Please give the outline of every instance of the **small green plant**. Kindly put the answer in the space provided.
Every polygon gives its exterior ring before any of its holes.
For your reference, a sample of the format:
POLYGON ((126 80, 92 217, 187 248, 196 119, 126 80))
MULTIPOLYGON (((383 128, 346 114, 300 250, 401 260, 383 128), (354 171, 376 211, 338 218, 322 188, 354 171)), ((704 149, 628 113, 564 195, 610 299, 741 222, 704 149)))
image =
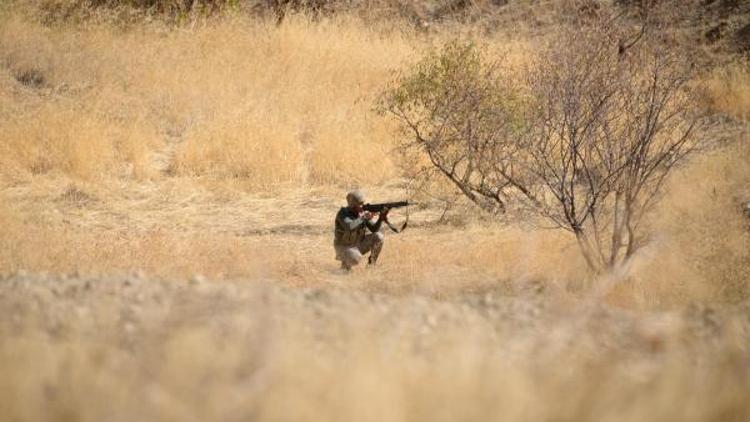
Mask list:
POLYGON ((381 112, 393 115, 402 123, 403 137, 400 146, 407 155, 413 152, 424 153, 430 164, 415 171, 425 178, 433 177, 433 169, 445 177, 470 200, 485 209, 505 210, 507 198, 506 191, 508 186, 495 178, 492 167, 504 161, 503 151, 511 147, 514 137, 524 129, 525 123, 521 112, 523 103, 521 92, 511 83, 501 62, 487 60, 475 43, 456 40, 447 44, 439 51, 433 51, 415 65, 410 73, 399 77, 393 88, 384 94, 378 107, 381 112))

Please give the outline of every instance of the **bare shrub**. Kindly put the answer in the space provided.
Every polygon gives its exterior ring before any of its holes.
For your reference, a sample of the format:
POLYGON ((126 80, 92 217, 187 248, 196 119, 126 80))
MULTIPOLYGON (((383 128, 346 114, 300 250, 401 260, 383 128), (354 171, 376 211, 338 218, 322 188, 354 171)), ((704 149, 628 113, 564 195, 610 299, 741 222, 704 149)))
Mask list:
POLYGON ((627 262, 649 237, 642 224, 644 215, 656 203, 668 174, 699 145, 701 120, 691 106, 691 66, 676 54, 661 50, 656 42, 640 35, 638 40, 622 47, 627 36, 609 19, 604 19, 563 33, 559 41, 549 46, 526 68, 526 76, 517 84, 502 63, 485 59, 475 45, 454 42, 421 61, 413 71, 400 77, 382 99, 381 110, 396 117, 406 135, 401 147, 421 154, 468 198, 484 208, 527 210, 574 235, 590 268, 598 272, 627 262))

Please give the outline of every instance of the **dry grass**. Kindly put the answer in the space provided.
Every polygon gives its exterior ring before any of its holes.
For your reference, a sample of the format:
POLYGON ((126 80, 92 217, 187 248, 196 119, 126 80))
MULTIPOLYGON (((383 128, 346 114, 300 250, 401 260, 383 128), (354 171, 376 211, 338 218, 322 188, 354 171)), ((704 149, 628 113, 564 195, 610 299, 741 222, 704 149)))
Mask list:
MULTIPOLYGON (((297 15, 278 27, 269 22, 226 17, 173 28, 140 20, 126 29, 92 21, 45 26, 7 12, 0 20, 0 314, 0 415, 11 420, 382 420, 739 421, 748 419, 747 310, 727 305, 750 296, 750 237, 740 204, 750 200, 749 140, 746 136, 725 149, 704 155, 675 175, 660 209, 649 220, 655 239, 630 266, 604 280, 592 280, 570 237, 558 232, 490 222, 458 206, 438 225, 442 210, 427 199, 411 212, 413 227, 402 235, 388 235, 379 266, 342 277, 333 258, 331 221, 346 188, 362 185, 374 200, 399 200, 408 194, 396 166, 405 164, 391 149, 392 126, 371 111, 372 99, 395 70, 429 45, 473 28, 430 35, 368 26, 346 15, 315 22, 297 15), (211 282, 185 284, 198 273, 211 282)), ((737 66, 707 78, 714 108, 742 119, 748 117, 747 72, 737 66)), ((518 68, 532 53, 535 40, 513 40, 497 36, 481 39, 491 51, 503 51, 518 68)))
MULTIPOLYGON (((149 276, 167 279, 185 279, 197 273, 216 280, 267 279, 295 286, 324 286, 338 278, 330 244, 330 217, 341 201, 338 189, 290 191, 265 198, 243 195, 231 189, 202 187, 184 179, 146 185, 79 183, 52 177, 7 190, 2 214, 4 231, 1 241, 0 268, 5 274, 20 270, 85 275, 124 274, 140 271, 149 276)), ((696 163, 686 170, 688 179, 671 187, 671 194, 654 220, 655 242, 640 253, 632 265, 614 277, 608 299, 612 304, 640 309, 672 307, 698 300, 735 301, 747 296, 748 247, 750 240, 738 201, 750 175, 734 161, 744 159, 736 150, 696 163), (712 173, 710 184, 697 182, 712 173), (718 177, 726 169, 736 169, 718 177)), ((361 272, 351 283, 366 290, 399 294, 421 293, 436 297, 449 297, 468 291, 499 289, 510 293, 543 288, 554 295, 578 297, 585 295, 591 280, 571 238, 556 231, 504 227, 484 222, 468 222, 463 228, 432 226, 440 214, 439 210, 412 211, 413 228, 403 235, 390 235, 378 269, 361 272)), ((394 199, 392 187, 371 191, 373 198, 394 199)))
POLYGON ((706 81, 707 88, 711 96, 711 102, 713 107, 718 111, 746 121, 750 120, 750 71, 746 61, 743 61, 722 67, 713 71, 706 81))
MULTIPOLYGON (((124 31, 103 24, 43 26, 10 14, 0 28, 0 52, 4 76, 0 141, 3 180, 16 189, 6 191, 4 253, 0 269, 95 274, 141 270, 154 276, 183 278, 197 272, 216 278, 269 276, 305 285, 324 283, 333 264, 327 246, 330 214, 340 202, 338 188, 380 185, 395 178, 400 161, 391 149, 392 124, 371 111, 372 101, 395 69, 412 59, 415 52, 448 36, 440 33, 427 40, 416 33, 368 28, 346 15, 316 23, 296 15, 280 26, 237 18, 196 21, 196 27, 173 29, 143 22, 124 31), (86 202, 64 199, 72 187, 88 196, 86 202), (241 196, 250 190, 276 200, 241 196), (302 205, 316 195, 323 197, 309 209, 302 205)), ((731 274, 714 289, 716 275, 691 267, 724 268, 714 262, 726 257, 726 268, 744 268, 742 218, 736 201, 712 201, 713 190, 693 189, 705 180, 722 184, 722 197, 729 197, 747 181, 746 173, 721 175, 722 166, 740 168, 744 150, 697 164, 674 181, 673 194, 654 224, 660 244, 647 250, 618 277, 611 301, 632 306, 658 306, 716 295, 742 279, 731 274), (722 226, 716 240, 737 238, 720 252, 685 245, 705 245, 703 231, 680 231, 671 226, 677 212, 697 221, 733 222, 722 226), (698 212, 706 202, 716 206, 711 211, 698 212), (686 203, 681 190, 692 192, 686 203)), ((576 292, 590 282, 566 236, 548 231, 505 229, 481 223, 468 232, 448 230, 444 235, 414 234, 389 244, 385 257, 386 267, 370 279, 386 278, 391 291, 430 290, 436 294, 482 283, 533 281, 576 292)), ((738 67, 709 77, 707 86, 717 108, 740 117, 748 112, 742 97, 746 74, 738 67)), ((504 55, 513 68, 520 68, 533 52, 532 42, 494 37, 480 40, 489 50, 504 55)), ((406 193, 390 186, 379 197, 397 199, 406 193)), ((459 207, 449 219, 467 222, 459 207)), ((440 210, 432 210, 421 221, 435 221, 440 210)), ((434 193, 445 197, 444 186, 437 182, 434 193)))
POLYGON ((166 32, 162 27, 145 25, 121 35, 104 27, 51 29, 9 17, 0 30, 0 59, 5 65, 7 89, 14 97, 8 107, 17 115, 0 120, 4 163, 33 174, 56 170, 85 179, 117 176, 154 177, 163 169, 171 174, 247 180, 245 185, 259 191, 283 184, 326 185, 344 179, 347 183, 379 183, 393 177, 394 165, 387 154, 390 147, 388 123, 370 116, 371 99, 396 67, 421 44, 415 37, 393 33, 384 37, 345 18, 317 25, 299 17, 278 28, 262 22, 244 20, 213 22, 191 30, 166 32), (80 135, 74 143, 69 139, 73 133, 80 135), (27 75, 38 75, 32 82, 27 75))
MULTIPOLYGON (((65 182, 55 178, 11 190, 0 213, 5 231, 0 240, 0 270, 7 275, 20 270, 58 274, 105 275, 141 272, 148 276, 166 279, 186 279, 197 273, 214 280, 265 279, 298 286, 323 286, 338 277, 337 263, 332 259, 330 224, 331 213, 341 201, 337 190, 318 191, 314 200, 307 191, 293 191, 267 199, 237 195, 218 199, 213 191, 181 181, 166 185, 155 185, 150 189, 65 182), (303 218, 296 218, 300 208, 304 209, 303 218)), ((500 227, 493 225, 474 223, 461 230, 435 227, 418 228, 437 220, 436 212, 412 211, 411 222, 415 227, 403 236, 390 235, 379 268, 361 273, 353 283, 367 290, 402 294, 420 292, 438 297, 479 289, 496 288, 510 291, 524 288, 528 282, 547 284, 563 292, 569 283, 579 284, 584 267, 569 239, 553 233, 500 227)), ((404 216, 394 212, 394 221, 404 216)), ((375 190, 372 195, 386 195, 375 190)))

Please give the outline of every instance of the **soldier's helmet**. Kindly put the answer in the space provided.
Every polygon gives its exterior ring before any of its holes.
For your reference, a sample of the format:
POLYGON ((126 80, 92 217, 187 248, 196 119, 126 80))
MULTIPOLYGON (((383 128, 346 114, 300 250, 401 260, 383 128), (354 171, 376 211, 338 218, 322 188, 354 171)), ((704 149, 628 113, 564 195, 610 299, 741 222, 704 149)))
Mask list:
POLYGON ((356 189, 347 193, 346 199, 347 201, 347 205, 351 207, 352 206, 360 205, 365 203, 366 199, 364 194, 360 189, 356 189))

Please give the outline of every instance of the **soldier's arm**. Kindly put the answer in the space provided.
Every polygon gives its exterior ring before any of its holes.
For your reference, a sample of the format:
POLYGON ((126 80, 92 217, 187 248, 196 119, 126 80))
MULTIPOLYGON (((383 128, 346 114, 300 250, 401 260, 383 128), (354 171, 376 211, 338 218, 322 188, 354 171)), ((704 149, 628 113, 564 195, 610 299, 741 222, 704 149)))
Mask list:
POLYGON ((370 222, 369 220, 365 220, 365 223, 368 229, 373 233, 379 231, 381 227, 382 223, 382 218, 378 218, 378 220, 374 223, 370 222))
POLYGON ((350 216, 344 216, 341 220, 344 226, 347 230, 352 231, 360 228, 363 224, 367 224, 366 220, 361 217, 353 218, 350 216))
POLYGON ((377 221, 374 223, 372 223, 368 221, 366 222, 367 226, 370 230, 370 231, 374 233, 379 231, 382 225, 382 223, 387 221, 387 216, 389 212, 389 208, 385 207, 387 208, 383 208, 379 214, 377 221))

